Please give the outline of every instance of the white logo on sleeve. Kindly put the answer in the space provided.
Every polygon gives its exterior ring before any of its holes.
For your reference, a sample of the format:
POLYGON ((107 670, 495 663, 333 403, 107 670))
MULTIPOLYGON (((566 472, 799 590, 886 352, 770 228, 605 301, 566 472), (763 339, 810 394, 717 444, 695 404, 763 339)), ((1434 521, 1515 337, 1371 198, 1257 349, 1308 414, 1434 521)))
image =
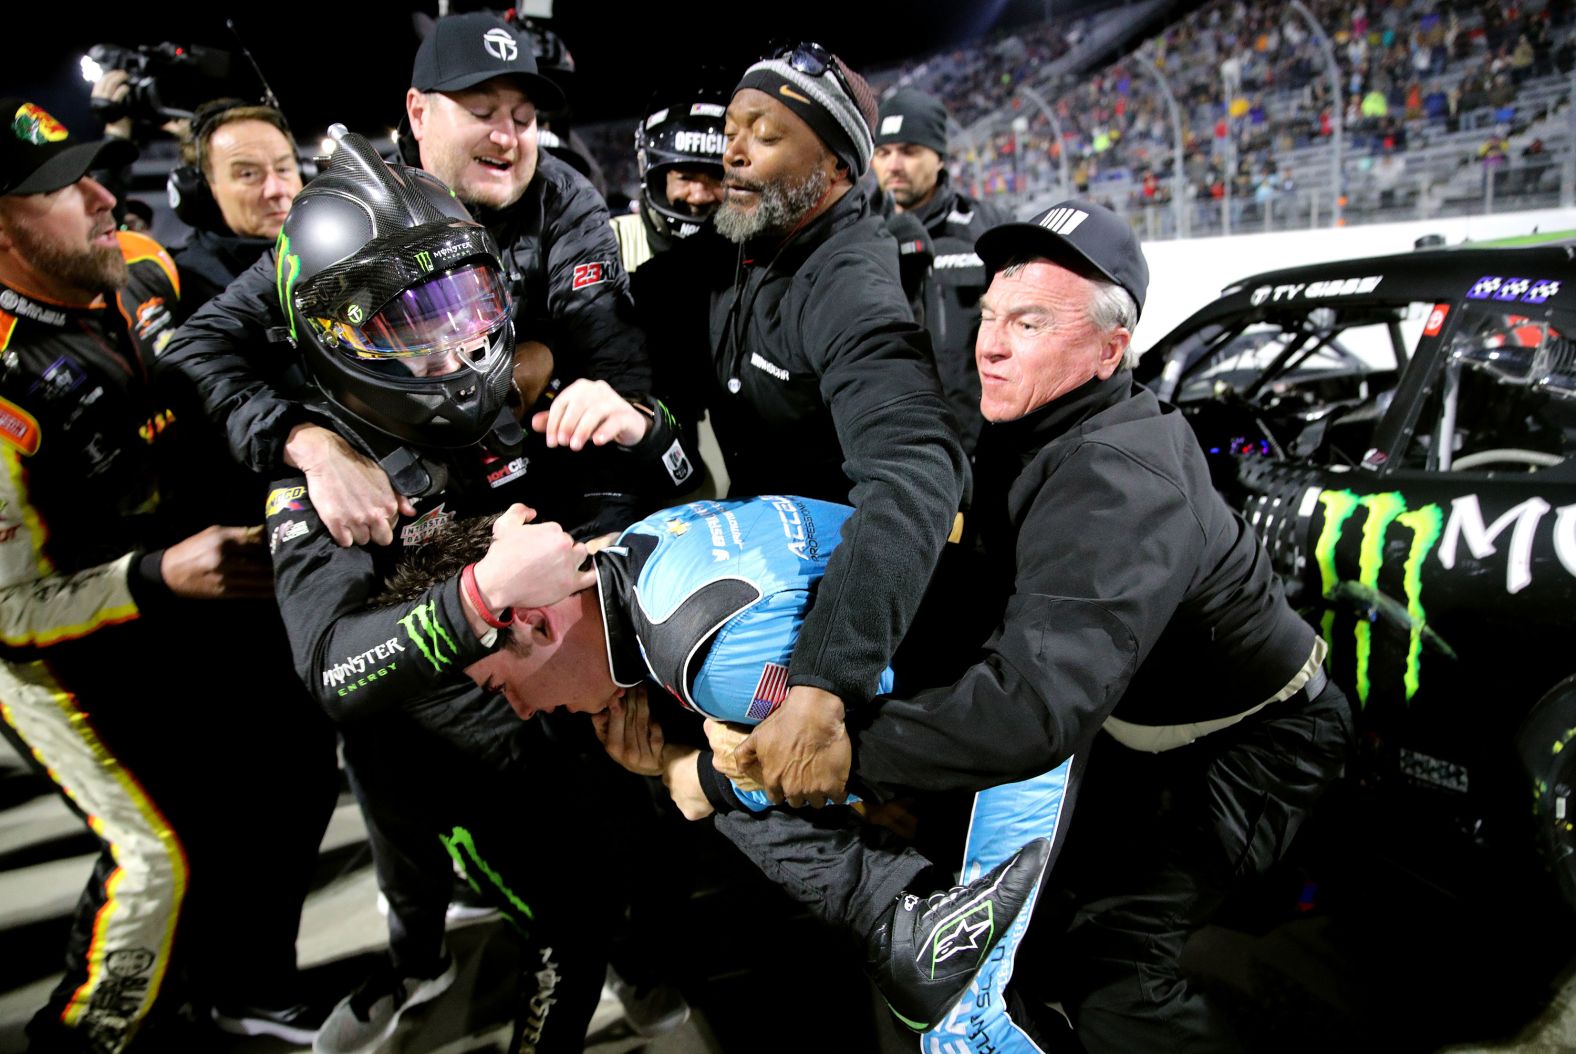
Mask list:
POLYGON ((771 362, 756 352, 752 352, 750 362, 752 366, 765 372, 781 381, 786 381, 790 379, 790 374, 788 370, 771 362))
POLYGON ((1088 218, 1088 214, 1081 210, 1066 207, 1053 210, 1040 221, 1039 225, 1053 232, 1064 236, 1069 235, 1088 218))
POLYGON ((503 28, 491 28, 483 35, 483 44, 486 51, 490 54, 504 62, 512 62, 518 57, 518 42, 511 32, 503 28))

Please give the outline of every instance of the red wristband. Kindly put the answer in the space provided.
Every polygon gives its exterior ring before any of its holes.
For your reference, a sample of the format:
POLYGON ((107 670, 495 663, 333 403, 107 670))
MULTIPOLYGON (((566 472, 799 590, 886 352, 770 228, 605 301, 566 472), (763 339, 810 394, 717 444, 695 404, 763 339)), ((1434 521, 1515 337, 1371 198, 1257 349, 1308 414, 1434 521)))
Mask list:
POLYGON ((487 625, 496 629, 507 628, 511 623, 513 610, 507 608, 498 615, 493 614, 484 599, 475 579, 475 563, 464 566, 461 575, 461 591, 471 603, 480 617, 487 625))

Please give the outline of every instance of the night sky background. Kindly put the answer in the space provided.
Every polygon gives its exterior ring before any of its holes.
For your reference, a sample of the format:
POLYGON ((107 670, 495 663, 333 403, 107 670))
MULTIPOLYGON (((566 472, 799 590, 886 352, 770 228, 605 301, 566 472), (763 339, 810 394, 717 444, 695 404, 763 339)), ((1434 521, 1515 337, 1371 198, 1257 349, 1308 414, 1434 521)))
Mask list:
MULTIPOLYGON (((177 16, 174 4, 54 4, 33 0, 13 7, 6 20, 3 95, 19 94, 45 107, 78 135, 99 135, 78 61, 96 43, 204 45, 237 51, 224 20, 233 18, 302 142, 313 142, 334 120, 371 135, 383 134, 399 120, 417 41, 412 13, 437 14, 437 3, 356 3, 205 4, 191 17, 177 16)), ((840 54, 856 69, 888 67, 915 56, 981 39, 993 31, 1045 18, 1048 0, 869 0, 865 2, 769 2, 740 4, 616 3, 555 0, 551 25, 571 50, 576 66, 572 97, 576 122, 632 117, 642 111, 653 92, 707 64, 741 71, 775 40, 816 40, 840 54)), ((210 82, 201 87, 201 99, 226 94, 260 97, 256 78, 238 51, 229 92, 210 82)), ((1055 13, 1070 15, 1087 0, 1056 0, 1055 13)), ((456 0, 450 12, 492 6, 456 0)))

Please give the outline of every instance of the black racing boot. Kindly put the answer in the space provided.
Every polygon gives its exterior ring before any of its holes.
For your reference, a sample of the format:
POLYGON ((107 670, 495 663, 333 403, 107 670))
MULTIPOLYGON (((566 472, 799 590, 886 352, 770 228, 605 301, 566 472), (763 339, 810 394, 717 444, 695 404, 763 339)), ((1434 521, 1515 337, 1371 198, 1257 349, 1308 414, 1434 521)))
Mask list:
POLYGON ((965 993, 982 964, 1034 896, 1049 859, 1051 841, 1041 837, 1026 844, 1015 855, 971 883, 925 897, 905 892, 899 895, 871 937, 869 971, 895 1016, 914 1031, 923 1032, 938 1024, 965 993))

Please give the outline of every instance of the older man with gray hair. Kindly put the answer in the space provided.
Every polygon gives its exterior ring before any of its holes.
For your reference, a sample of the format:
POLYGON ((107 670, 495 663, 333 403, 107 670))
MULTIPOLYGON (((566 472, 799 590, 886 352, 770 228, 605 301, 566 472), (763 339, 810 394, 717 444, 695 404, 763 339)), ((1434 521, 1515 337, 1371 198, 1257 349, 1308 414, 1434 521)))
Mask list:
MULTIPOLYGON (((926 862, 911 850, 891 852, 779 810, 742 820, 711 773, 759 774, 748 741, 697 770, 722 829, 759 865, 823 915, 867 933, 876 978, 896 1009, 914 1026, 966 1035, 974 1049, 1019 1050, 1059 1000, 1089 1051, 1231 1049, 1230 1031, 1180 973, 1181 946, 1243 879, 1262 873, 1280 858, 1320 792, 1341 773, 1353 736, 1348 702, 1323 673, 1324 642, 1289 606, 1256 535, 1213 489, 1204 456, 1183 416, 1132 379, 1131 334, 1147 293, 1148 269, 1131 227, 1107 209, 1073 199, 1025 223, 1000 224, 980 237, 977 248, 991 277, 976 348, 986 425, 978 453, 975 513, 963 540, 981 554, 937 638, 957 654, 979 644, 978 660, 944 686, 880 699, 849 722, 855 760, 850 788, 871 799, 906 791, 978 791, 964 872, 987 869, 1034 835, 1052 838, 1054 896, 1041 897, 1016 989, 1028 1021, 1006 1021, 1002 989, 1012 969, 981 970, 977 995, 953 1007, 954 991, 934 984, 925 965, 957 936, 913 898, 880 904, 845 891, 916 888, 926 862), (1075 797, 1081 817, 1068 838, 1075 797)), ((1022 935, 1011 935, 1000 953, 1010 963, 1022 935)))

